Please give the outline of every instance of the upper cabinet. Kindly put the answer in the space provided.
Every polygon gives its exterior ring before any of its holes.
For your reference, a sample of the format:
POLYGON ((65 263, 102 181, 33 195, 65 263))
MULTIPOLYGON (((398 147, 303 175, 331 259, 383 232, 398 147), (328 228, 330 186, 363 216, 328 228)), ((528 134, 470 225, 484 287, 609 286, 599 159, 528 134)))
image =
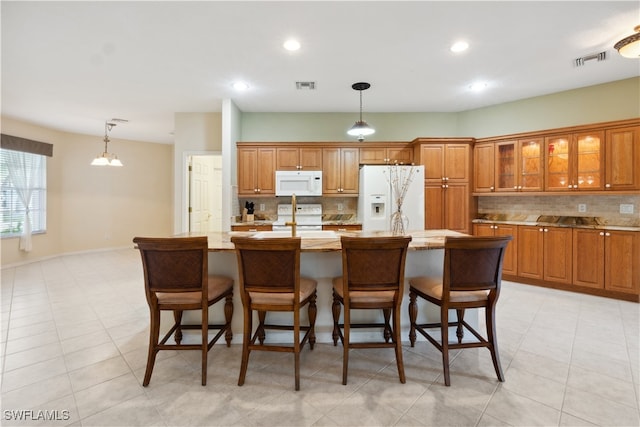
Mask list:
POLYGON ((495 191, 499 192, 512 191, 543 191, 543 161, 542 150, 543 142, 542 138, 532 138, 515 141, 509 141, 496 143, 495 148, 495 191))
POLYGON ((623 128, 613 129, 606 130, 605 149, 605 190, 640 190, 640 126, 632 126, 623 128))
POLYGON ((271 196, 275 195, 275 179, 276 157, 276 149, 272 147, 243 147, 238 149, 237 153, 238 159, 238 195, 245 196, 266 195, 271 196))
POLYGON ((322 148, 315 148, 281 147, 276 148, 276 170, 322 170, 322 148))
POLYGON ((420 164, 425 165, 425 182, 468 182, 471 170, 471 151, 470 144, 458 143, 436 144, 421 144, 420 149, 420 164))
POLYGON ((372 146, 370 147, 364 147, 360 148, 359 159, 360 164, 413 164, 413 152, 412 148, 407 146, 399 147, 372 146))
POLYGON ((487 193, 495 191, 495 178, 494 169, 495 165, 494 142, 485 142, 474 145, 474 192, 481 193, 487 193))
POLYGON ((545 186, 546 190, 555 191, 600 190, 604 189, 604 131, 587 132, 552 136, 545 138, 546 150, 546 163, 545 186))
POLYGON ((359 189, 359 148, 322 148, 323 174, 323 195, 358 195, 359 189))

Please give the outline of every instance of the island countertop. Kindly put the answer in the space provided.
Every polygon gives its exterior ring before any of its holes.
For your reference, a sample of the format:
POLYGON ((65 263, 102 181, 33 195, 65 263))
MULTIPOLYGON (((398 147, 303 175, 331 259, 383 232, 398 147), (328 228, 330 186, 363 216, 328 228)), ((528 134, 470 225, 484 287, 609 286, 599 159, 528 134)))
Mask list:
MULTIPOLYGON (((301 248, 301 252, 332 252, 341 250, 340 239, 341 235, 351 236, 376 237, 391 236, 391 232, 386 232, 376 231, 372 232, 362 231, 334 231, 336 237, 324 238, 306 238, 302 235, 301 248)), ((426 230, 410 231, 406 234, 412 237, 409 247, 409 251, 419 250, 440 249, 444 248, 444 241, 446 236, 465 236, 465 234, 445 229, 443 230, 426 230)), ((234 251, 235 249, 231 239, 232 236, 247 236, 249 237, 263 235, 269 233, 238 231, 230 232, 192 233, 183 233, 176 237, 197 236, 206 235, 208 238, 209 252, 217 252, 234 251)))

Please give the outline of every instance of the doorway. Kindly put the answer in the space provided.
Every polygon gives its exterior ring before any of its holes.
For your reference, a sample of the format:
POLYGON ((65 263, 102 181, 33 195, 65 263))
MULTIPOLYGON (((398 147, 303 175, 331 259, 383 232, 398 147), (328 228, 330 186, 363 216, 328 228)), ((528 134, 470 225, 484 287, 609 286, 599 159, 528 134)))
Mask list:
POLYGON ((188 231, 198 233, 222 231, 222 154, 213 154, 211 155, 192 155, 187 157, 188 185, 187 211, 188 217, 188 231))

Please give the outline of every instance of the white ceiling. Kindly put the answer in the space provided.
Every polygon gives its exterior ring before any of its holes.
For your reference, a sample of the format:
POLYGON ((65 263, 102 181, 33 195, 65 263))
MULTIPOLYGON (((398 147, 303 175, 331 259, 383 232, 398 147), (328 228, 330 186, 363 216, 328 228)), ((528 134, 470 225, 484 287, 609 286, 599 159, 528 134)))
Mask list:
POLYGON ((220 112, 222 99, 232 99, 243 112, 353 112, 356 117, 360 99, 350 84, 360 81, 371 82, 371 88, 363 93, 364 119, 367 112, 455 112, 638 76, 640 61, 620 57, 612 45, 633 32, 633 27, 640 24, 639 1, 500 1, 496 2, 374 1, 308 1, 94 2, 2 2, 2 114, 55 129, 101 136, 105 120, 115 117, 131 120, 111 132, 112 137, 171 144, 175 112, 220 112), (588 61, 584 67, 576 67, 573 59, 606 50, 607 61, 588 61), (303 46, 296 54, 285 51, 281 46, 288 37, 296 37, 303 46), (471 47, 463 54, 452 54, 448 47, 458 39, 466 39, 471 47), (316 91, 296 91, 295 81, 316 81, 316 91), (239 78, 249 82, 250 90, 236 93, 230 85, 239 78), (472 93, 468 86, 479 79, 489 84, 483 93, 472 93))

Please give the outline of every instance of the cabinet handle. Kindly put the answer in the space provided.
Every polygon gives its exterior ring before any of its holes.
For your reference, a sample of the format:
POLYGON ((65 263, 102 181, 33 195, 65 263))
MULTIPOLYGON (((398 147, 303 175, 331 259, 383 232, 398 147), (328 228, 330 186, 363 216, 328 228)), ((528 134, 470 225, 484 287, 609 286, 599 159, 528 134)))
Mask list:
POLYGON ((578 187, 578 184, 574 184, 573 187, 575 189, 579 188, 578 187))
POLYGON ((522 188, 522 186, 518 186, 518 189, 521 190, 522 188))
POLYGON ((600 236, 604 236, 606 234, 604 232, 600 232, 599 234, 600 236))
POLYGON ((490 189, 490 191, 494 191, 495 190, 494 186, 491 186, 490 189))
POLYGON ((611 235, 609 232, 605 232, 605 236, 608 237, 611 235))
POLYGON ((611 186, 611 184, 607 183, 606 185, 605 183, 605 188, 610 188, 611 186))
POLYGON ((544 230, 545 233, 549 231, 546 227, 544 230))
POLYGON ((539 232, 543 232, 544 230, 545 229, 541 228, 540 227, 539 232))
POLYGON ((569 183, 568 188, 571 189, 572 187, 571 183, 570 185, 569 183))
POLYGON ((513 189, 516 190, 517 190, 518 187, 517 186, 513 186, 513 189))

